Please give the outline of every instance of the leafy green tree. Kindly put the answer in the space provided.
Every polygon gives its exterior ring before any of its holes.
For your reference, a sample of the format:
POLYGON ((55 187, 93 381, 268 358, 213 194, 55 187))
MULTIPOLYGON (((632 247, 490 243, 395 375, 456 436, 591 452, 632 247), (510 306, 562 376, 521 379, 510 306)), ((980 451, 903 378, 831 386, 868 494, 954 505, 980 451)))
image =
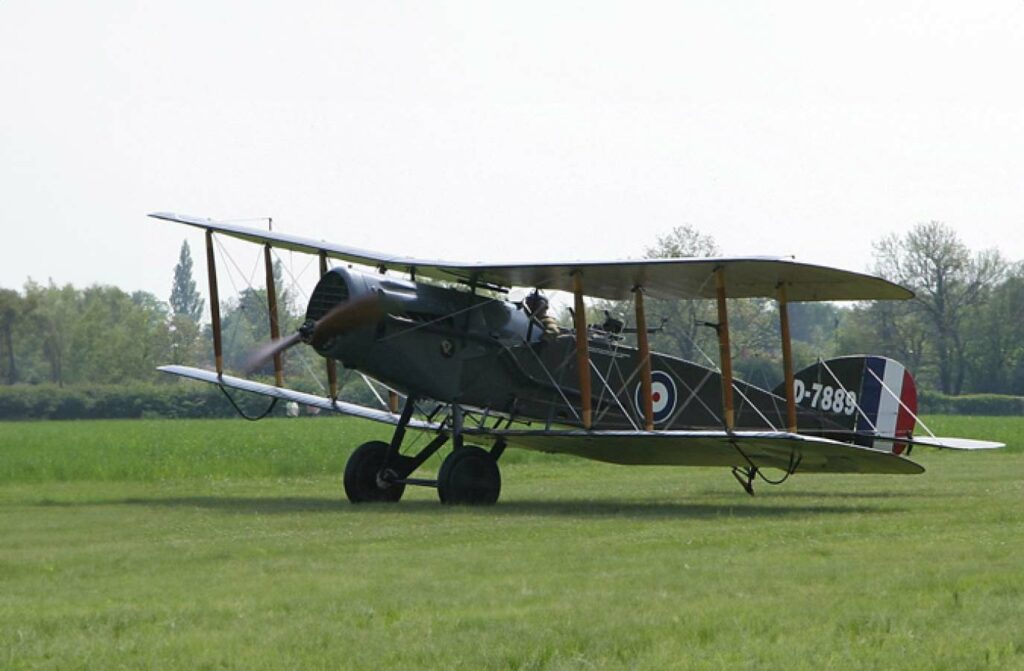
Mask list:
MULTIPOLYGON (((266 289, 246 288, 222 307, 222 339, 224 350, 225 366, 236 371, 243 368, 251 352, 258 346, 270 340, 269 312, 266 289)), ((283 280, 283 269, 279 260, 274 260, 273 269, 280 332, 285 336, 297 329, 303 320, 303 315, 294 308, 291 292, 285 286, 283 280)), ((293 379, 307 374, 310 369, 319 371, 323 367, 321 362, 313 369, 314 360, 321 361, 308 347, 295 347, 284 354, 286 376, 293 379)), ((273 363, 269 363, 257 373, 265 375, 272 375, 273 363)))
POLYGON ((858 304, 845 312, 837 332, 838 352, 845 354, 873 354, 890 357, 901 362, 913 372, 918 381, 931 385, 935 373, 926 363, 925 352, 927 345, 927 326, 922 320, 922 315, 907 303, 895 301, 878 301, 858 304))
MULTIPOLYGON (((717 314, 713 303, 702 299, 676 300, 663 300, 653 299, 645 302, 648 326, 654 328, 664 323, 663 330, 651 336, 651 346, 653 350, 675 355, 690 361, 704 362, 702 352, 709 353, 714 359, 717 348, 715 332, 705 324, 717 321, 717 314)), ((658 237, 655 244, 645 249, 644 257, 651 259, 705 257, 719 256, 721 252, 714 238, 689 225, 681 225, 658 237)))
POLYGON ((989 292, 986 300, 974 308, 971 319, 967 321, 967 360, 969 389, 973 392, 1003 393, 1024 395, 1024 332, 1021 328, 1021 319, 1024 314, 1024 263, 1017 263, 1009 269, 1006 278, 989 292))
POLYGON ((4 366, 4 374, 7 384, 13 384, 18 381, 18 376, 14 346, 14 329, 23 309, 21 296, 17 291, 0 288, 0 352, 3 352, 2 362, 4 366))
MULTIPOLYGON (((769 386, 781 378, 781 372, 777 306, 771 299, 730 299, 729 310, 731 347, 736 375, 752 382, 769 386)), ((648 322, 652 327, 664 322, 664 330, 651 337, 651 348, 702 364, 720 365, 717 333, 711 325, 719 321, 715 301, 696 299, 650 300, 648 322)), ((658 237, 655 244, 645 250, 645 258, 717 257, 722 253, 714 238, 688 225, 676 227, 666 234, 658 237)))
POLYGON ((967 319, 999 281, 1005 270, 1005 264, 995 250, 972 254, 952 228, 942 222, 932 221, 918 225, 904 236, 890 235, 875 244, 876 272, 911 289, 916 295, 911 305, 921 324, 926 327, 925 337, 931 357, 930 362, 935 366, 940 390, 947 394, 960 394, 967 373, 965 327, 967 319))
POLYGON ((60 287, 51 282, 45 287, 30 280, 26 283, 24 296, 21 300, 22 311, 16 322, 12 340, 19 353, 19 379, 33 383, 48 381, 62 386, 66 384, 114 384, 134 381, 164 379, 155 372, 156 366, 167 362, 170 349, 167 305, 152 295, 144 292, 129 294, 116 287, 94 285, 80 290, 70 285, 60 287))
MULTIPOLYGON (((649 338, 652 350, 676 356, 703 365, 718 365, 719 352, 717 334, 714 325, 718 320, 715 301, 702 298, 686 299, 651 299, 645 302, 649 328, 661 328, 649 338)), ((775 302, 769 299, 737 299, 729 301, 730 331, 735 374, 754 383, 772 386, 781 378, 781 355, 779 343, 778 311, 775 302)), ((682 225, 658 237, 654 245, 645 250, 645 258, 684 258, 717 256, 721 253, 714 238, 688 225, 682 225)), ((603 321, 605 311, 628 324, 634 321, 632 306, 627 302, 613 303, 599 300, 589 314, 590 321, 603 321)), ((825 310, 822 314, 833 315, 834 311, 825 310)), ((810 334, 810 319, 805 330, 810 334)))
POLYGON ((71 324, 79 310, 77 291, 69 284, 59 288, 52 280, 45 287, 30 280, 25 285, 26 316, 44 359, 49 369, 49 381, 63 386, 65 379, 65 365, 68 354, 67 326, 71 324))
POLYGON ((75 384, 94 383, 117 384, 140 380, 160 380, 155 370, 157 366, 167 362, 170 348, 170 339, 166 304, 147 292, 127 293, 117 287, 94 285, 78 292, 79 311, 64 325, 65 337, 68 343, 68 354, 65 376, 66 381, 75 384))
MULTIPOLYGON (((150 293, 137 290, 130 295, 131 308, 125 323, 133 337, 133 347, 127 347, 123 354, 124 364, 122 380, 127 381, 157 376, 156 367, 167 363, 171 349, 171 334, 169 329, 167 305, 150 293)), ((160 376, 160 380, 166 380, 165 376, 160 376)))

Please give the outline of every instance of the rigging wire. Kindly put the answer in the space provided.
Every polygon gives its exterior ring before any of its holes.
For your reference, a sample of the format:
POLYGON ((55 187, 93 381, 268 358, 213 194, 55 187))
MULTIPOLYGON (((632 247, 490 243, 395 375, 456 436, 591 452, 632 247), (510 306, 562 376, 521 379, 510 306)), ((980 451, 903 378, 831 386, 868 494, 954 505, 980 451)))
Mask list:
MULTIPOLYGON (((214 238, 219 253, 222 260, 227 262, 223 264, 227 269, 227 277, 236 296, 242 296, 231 270, 232 265, 245 283, 248 290, 254 292, 258 291, 253 284, 253 278, 261 260, 257 253, 253 271, 247 279, 238 263, 219 239, 214 238)), ((307 357, 298 355, 299 362, 307 374, 319 388, 322 393, 326 393, 326 387, 312 369, 307 357)), ((231 331, 229 335, 229 346, 233 345, 240 329, 240 319, 233 319, 231 326, 231 331)), ((284 291, 295 290, 305 294, 293 275, 292 278, 293 284, 281 287, 284 291)), ((269 320, 270 315, 268 306, 262 302, 258 302, 261 317, 269 320)), ((280 260, 273 247, 271 254, 280 260)), ((282 268, 285 267, 282 261, 282 268)))
POLYGON ((235 410, 239 416, 248 421, 258 421, 263 419, 273 411, 279 399, 274 396, 267 408, 260 415, 249 415, 244 411, 227 390, 225 386, 218 384, 217 386, 223 393, 235 410))
MULTIPOLYGON (((824 368, 832 378, 840 389, 842 389, 848 399, 851 395, 822 357, 819 357, 818 364, 824 368)), ((863 410, 859 402, 860 398, 854 401, 854 405, 858 413, 870 427, 873 433, 878 434, 877 427, 863 410)))
POLYGON ((875 372, 868 368, 868 370, 872 375, 891 396, 896 399, 900 406, 910 414, 925 430, 932 438, 938 438, 925 423, 917 416, 915 412, 906 405, 899 396, 894 393, 875 372))

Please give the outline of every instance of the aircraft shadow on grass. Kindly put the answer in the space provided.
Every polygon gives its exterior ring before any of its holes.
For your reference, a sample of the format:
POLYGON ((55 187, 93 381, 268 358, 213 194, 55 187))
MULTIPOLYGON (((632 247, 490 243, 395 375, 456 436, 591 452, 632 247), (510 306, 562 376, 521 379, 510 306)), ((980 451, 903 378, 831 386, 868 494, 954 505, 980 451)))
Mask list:
MULTIPOLYGON (((627 501, 615 500, 594 501, 520 500, 485 508, 455 508, 452 512, 461 513, 473 512, 497 516, 537 516, 591 518, 621 517, 654 519, 661 518, 697 519, 738 517, 749 518, 778 518, 823 515, 904 513, 904 508, 881 508, 859 505, 816 505, 806 506, 627 501)), ((135 498, 102 502, 106 504, 177 508, 198 508, 238 514, 285 514, 311 512, 399 515, 437 515, 436 503, 432 501, 405 501, 401 505, 371 504, 353 507, 335 498, 301 497, 237 497, 194 496, 169 498, 135 498)))

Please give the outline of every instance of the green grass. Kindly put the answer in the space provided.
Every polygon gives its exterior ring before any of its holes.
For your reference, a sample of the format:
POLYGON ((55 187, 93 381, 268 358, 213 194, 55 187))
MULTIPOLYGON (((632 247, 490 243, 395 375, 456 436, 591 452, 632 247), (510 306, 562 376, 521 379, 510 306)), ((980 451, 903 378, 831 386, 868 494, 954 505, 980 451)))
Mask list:
POLYGON ((1024 669, 1024 419, 934 417, 926 420, 937 434, 1007 440, 1011 449, 987 453, 914 452, 930 472, 920 476, 796 476, 782 488, 763 487, 750 499, 724 470, 623 467, 509 451, 503 461, 504 493, 498 506, 486 509, 443 509, 432 490, 411 489, 398 506, 351 506, 343 502, 339 476, 351 444, 386 435, 386 429, 347 420, 89 422, 0 424, 0 668, 190 668, 738 669, 1024 669))

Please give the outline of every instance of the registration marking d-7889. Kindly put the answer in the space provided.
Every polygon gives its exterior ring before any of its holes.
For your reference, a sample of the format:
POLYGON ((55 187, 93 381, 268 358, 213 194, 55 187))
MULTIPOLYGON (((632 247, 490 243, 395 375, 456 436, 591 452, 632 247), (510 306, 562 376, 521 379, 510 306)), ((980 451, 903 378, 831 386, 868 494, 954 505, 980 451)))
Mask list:
POLYGON ((803 404, 805 400, 809 400, 808 406, 827 412, 832 412, 836 414, 851 415, 856 411, 856 393, 842 388, 815 382, 808 388, 804 381, 797 378, 794 382, 794 398, 797 404, 803 404))

